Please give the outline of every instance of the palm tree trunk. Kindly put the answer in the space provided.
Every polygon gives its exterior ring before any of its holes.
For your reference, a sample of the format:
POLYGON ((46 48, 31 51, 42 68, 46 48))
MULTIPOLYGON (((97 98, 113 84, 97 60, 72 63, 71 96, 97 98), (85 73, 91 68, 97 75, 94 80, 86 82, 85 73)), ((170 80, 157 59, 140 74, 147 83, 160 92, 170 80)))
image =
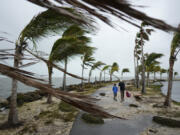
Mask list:
POLYGON ((99 82, 101 82, 102 75, 102 71, 101 70, 100 75, 99 82))
POLYGON ((149 72, 147 72, 147 82, 146 83, 148 87, 149 85, 149 72))
MULTIPOLYGON (((13 79, 12 80, 12 87, 11 92, 12 90, 10 101, 10 108, 8 118, 8 124, 13 125, 19 124, 17 123, 19 122, 18 119, 17 104, 17 80, 13 79)), ((21 49, 17 44, 15 50, 14 63, 14 67, 17 68, 18 68, 19 64, 20 56, 21 58, 20 49, 21 49)))
POLYGON ((172 89, 173 77, 173 73, 174 61, 174 57, 173 59, 171 55, 169 62, 170 67, 169 68, 169 72, 168 76, 169 74, 168 79, 168 88, 167 95, 165 100, 164 105, 170 107, 171 105, 171 97, 172 89))
POLYGON ((106 81, 105 76, 105 70, 104 73, 104 83, 106 81))
POLYGON ((144 58, 144 54, 143 50, 144 52, 143 47, 143 43, 142 36, 143 36, 141 33, 141 49, 142 53, 141 51, 142 59, 142 88, 141 93, 144 94, 146 93, 145 84, 145 69, 144 58))
POLYGON ((139 86, 139 71, 138 67, 139 65, 138 60, 137 58, 137 62, 136 75, 137 75, 136 78, 136 87, 138 90, 139 86))
POLYGON ((110 74, 110 82, 112 82, 112 74, 110 74))
POLYGON ((160 80, 162 80, 162 73, 160 73, 160 80))
POLYGON ((135 74, 134 79, 134 84, 136 87, 137 82, 136 78, 137 74, 136 70, 137 71, 136 67, 137 69, 136 64, 135 51, 134 52, 134 70, 135 74))
MULTIPOLYGON (((49 85, 52 85, 52 67, 51 66, 47 64, 48 68, 48 73, 49 85)), ((47 103, 50 104, 52 103, 52 95, 48 94, 47 103)))
MULTIPOLYGON (((66 88, 66 74, 64 72, 63 81, 63 90, 67 89, 66 88)), ((67 59, 65 59, 65 71, 67 71, 67 59)))
MULTIPOLYGON (((82 66, 82 77, 83 79, 84 75, 84 63, 82 66)), ((81 89, 83 86, 83 80, 82 78, 81 80, 81 89)))
POLYGON ((156 72, 154 72, 154 82, 156 79, 156 72))
POLYGON ((90 83, 91 73, 92 71, 90 69, 89 74, 88 83, 90 83))

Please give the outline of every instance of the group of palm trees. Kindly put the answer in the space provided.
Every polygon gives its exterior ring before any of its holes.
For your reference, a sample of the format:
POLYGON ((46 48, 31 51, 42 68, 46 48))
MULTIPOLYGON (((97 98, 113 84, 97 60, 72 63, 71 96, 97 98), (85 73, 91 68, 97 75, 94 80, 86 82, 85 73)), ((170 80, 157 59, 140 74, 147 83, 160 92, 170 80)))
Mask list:
MULTIPOLYGON (((160 67, 160 63, 157 59, 161 58, 163 55, 164 54, 157 53, 153 53, 147 54, 149 53, 144 54, 144 49, 145 41, 149 41, 149 35, 155 30, 146 28, 144 28, 148 26, 144 21, 141 25, 140 30, 136 35, 134 52, 135 78, 135 84, 138 89, 139 87, 139 73, 141 76, 141 85, 142 85, 141 89, 141 93, 144 94, 146 93, 146 86, 149 86, 150 74, 151 73, 155 74, 154 75, 154 82, 156 79, 156 73, 159 73, 160 75, 160 81, 162 78, 162 74, 167 73, 168 78, 168 90, 166 98, 164 104, 166 106, 171 106, 171 94, 172 88, 173 74, 174 76, 174 80, 178 73, 178 72, 173 71, 173 69, 174 63, 180 50, 180 33, 178 32, 175 33, 172 41, 171 46, 169 62, 169 69, 165 69, 160 67)), ((180 30, 180 26, 179 24, 179 28, 180 30)))
MULTIPOLYGON (((107 24, 113 27, 110 19, 105 14, 110 14, 139 28, 140 28, 140 32, 137 34, 135 50, 134 51, 135 75, 136 84, 138 87, 139 77, 139 73, 141 73, 142 79, 142 93, 145 93, 145 72, 150 73, 147 65, 157 65, 157 62, 152 62, 148 60, 149 55, 145 56, 143 47, 145 42, 149 40, 148 35, 150 35, 153 30, 144 27, 149 25, 165 31, 176 31, 172 42, 169 62, 170 66, 168 76, 168 95, 165 104, 170 106, 170 102, 173 73, 173 68, 176 57, 180 50, 180 36, 179 29, 171 26, 160 20, 150 17, 143 13, 137 10, 125 0, 118 1, 114 0, 100 0, 77 1, 71 0, 65 1, 65 0, 53 2, 47 0, 43 1, 39 0, 27 0, 41 7, 47 8, 47 10, 35 16, 25 28, 21 32, 15 44, 14 64, 14 68, 1 64, 0 65, 0 72, 3 74, 13 78, 12 85, 12 90, 8 123, 13 125, 18 123, 18 116, 16 104, 17 92, 17 80, 18 80, 26 84, 37 88, 44 89, 51 94, 75 106, 90 112, 98 113, 105 116, 111 116, 106 113, 101 111, 93 106, 83 97, 77 97, 74 95, 70 95, 66 93, 61 93, 56 91, 54 93, 52 88, 34 81, 37 79, 32 77, 33 73, 18 69, 23 66, 22 61, 26 58, 25 51, 47 64, 49 77, 49 84, 52 84, 52 73, 53 67, 63 72, 64 72, 63 85, 64 90, 66 86, 66 74, 82 80, 82 86, 83 84, 84 71, 89 65, 91 68, 89 74, 89 82, 94 69, 100 69, 100 82, 102 78, 102 73, 104 73, 104 81, 107 70, 109 71, 110 79, 111 81, 113 76, 119 78, 113 74, 119 71, 119 65, 115 62, 111 65, 106 65, 102 62, 99 61, 95 62, 95 60, 92 56, 95 50, 95 48, 89 46, 90 40, 86 35, 96 29, 94 26, 94 19, 90 16, 95 16, 107 24), (36 42, 52 34, 60 35, 60 38, 54 43, 50 54, 48 60, 45 59, 29 49, 29 44, 33 44, 36 49, 38 46, 36 42), (67 71, 67 65, 70 60, 70 58, 77 55, 80 55, 82 60, 82 77, 77 76, 68 72, 67 71), (143 21, 142 25, 136 24, 133 18, 143 21), (64 69, 58 66, 57 62, 64 63, 64 69), (80 98, 85 100, 76 100, 80 98), (89 106, 88 109, 83 106, 89 106), (141 72, 138 72, 141 67, 141 72)), ((130 70, 124 69, 121 74, 127 72, 130 70)), ((51 97, 49 94, 48 100, 51 102, 51 97)), ((31 62, 23 65, 33 64, 31 62)))

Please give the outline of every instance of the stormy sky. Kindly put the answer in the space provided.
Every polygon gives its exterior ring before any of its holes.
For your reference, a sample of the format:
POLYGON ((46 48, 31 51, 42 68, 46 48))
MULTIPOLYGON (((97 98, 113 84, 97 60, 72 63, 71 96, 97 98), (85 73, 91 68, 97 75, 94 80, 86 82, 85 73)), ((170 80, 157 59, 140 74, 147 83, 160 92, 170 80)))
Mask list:
MULTIPOLYGON (((138 31, 138 29, 125 22, 112 18, 112 20, 117 26, 116 30, 110 27, 102 22, 97 20, 99 31, 97 31, 96 35, 89 35, 92 37, 92 41, 91 46, 98 48, 94 55, 97 61, 101 61, 109 65, 110 65, 114 62, 118 63, 120 68, 120 72, 115 74, 119 76, 122 68, 130 68, 130 73, 126 76, 134 76, 133 53, 135 36, 138 31), (125 30, 121 29, 122 26, 125 30)), ((14 41, 16 41, 21 30, 29 23, 33 16, 34 16, 41 12, 47 10, 30 3, 25 0, 0 0, 0 31, 11 33, 8 35, 3 33, 3 35, 14 41)), ((161 19, 174 26, 178 26, 180 22, 180 10, 179 6, 180 4, 180 0, 129 0, 134 4, 146 6, 145 8, 137 8, 140 10, 153 17, 161 19)), ((163 53, 164 55, 160 60, 161 64, 160 65, 164 68, 168 68, 168 61, 170 50, 170 46, 173 35, 173 33, 167 33, 160 30, 155 29, 155 30, 150 37, 150 41, 145 43, 145 52, 152 53, 150 52, 163 53)), ((50 37, 43 39, 38 42, 38 47, 37 49, 45 52, 50 53, 53 43, 57 40, 59 36, 50 37)), ((75 57, 68 63, 68 71, 77 75, 81 75, 81 62, 80 57, 75 57)), ((46 65, 42 62, 31 67, 23 68, 36 73, 40 75, 47 75, 47 69, 46 65)), ((8 43, 4 42, 0 42, 0 49, 5 48, 13 48, 14 46, 8 43)), ((177 60, 175 64, 175 71, 178 71, 180 75, 180 60, 177 60)), ((53 76, 59 77, 63 75, 61 72, 54 70, 53 76)), ((93 72, 93 76, 99 76, 99 71, 97 70, 93 72)), ((85 71, 85 76, 88 76, 88 70, 85 71)), ((8 64, 12 65, 13 61, 8 61, 8 64)), ((178 55, 178 59, 180 58, 178 55)), ((63 66, 62 64, 59 65, 63 66)))

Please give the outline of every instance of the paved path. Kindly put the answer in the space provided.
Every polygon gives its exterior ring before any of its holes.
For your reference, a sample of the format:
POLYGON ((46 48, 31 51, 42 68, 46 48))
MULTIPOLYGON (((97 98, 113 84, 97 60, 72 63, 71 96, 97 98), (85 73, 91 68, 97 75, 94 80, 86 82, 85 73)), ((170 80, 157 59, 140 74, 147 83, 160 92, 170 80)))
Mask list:
MULTIPOLYGON (((80 117, 81 117, 82 112, 80 112, 73 125, 70 135, 137 135, 152 124, 152 116, 148 115, 141 115, 134 117, 129 120, 111 119, 105 119, 105 123, 101 125, 93 124, 88 124, 83 121, 80 117)), ((99 105, 105 107, 106 110, 112 114, 115 114, 120 112, 124 110, 125 108, 126 112, 129 107, 128 105, 133 102, 134 102, 134 99, 133 98, 127 99, 126 100, 123 104, 119 102, 119 98, 117 102, 113 100, 112 96, 112 85, 111 85, 104 88, 99 89, 99 90, 91 96, 102 99, 96 103, 99 105), (106 93, 106 96, 105 97, 99 96, 99 92, 100 93, 102 92, 106 93), (120 103, 122 107, 117 107, 120 103)))

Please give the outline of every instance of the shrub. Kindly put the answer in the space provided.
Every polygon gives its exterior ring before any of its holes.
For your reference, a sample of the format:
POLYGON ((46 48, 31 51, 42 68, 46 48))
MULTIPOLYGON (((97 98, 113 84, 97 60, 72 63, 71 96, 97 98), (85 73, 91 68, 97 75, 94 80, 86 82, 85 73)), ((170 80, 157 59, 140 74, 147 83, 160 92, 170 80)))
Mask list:
POLYGON ((84 115, 83 113, 81 117, 85 122, 89 123, 96 124, 103 124, 104 122, 104 121, 101 117, 95 116, 91 114, 84 113, 84 115))

